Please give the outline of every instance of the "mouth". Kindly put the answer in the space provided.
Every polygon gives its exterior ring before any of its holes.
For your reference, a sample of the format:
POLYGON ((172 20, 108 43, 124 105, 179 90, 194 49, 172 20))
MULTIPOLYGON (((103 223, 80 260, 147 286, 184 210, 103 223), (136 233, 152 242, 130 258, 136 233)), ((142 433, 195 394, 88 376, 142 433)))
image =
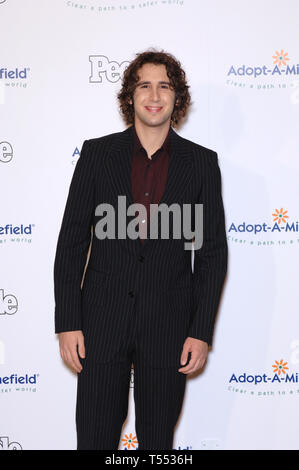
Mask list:
POLYGON ((162 110, 163 107, 159 107, 145 106, 145 109, 151 113, 155 114, 162 110))

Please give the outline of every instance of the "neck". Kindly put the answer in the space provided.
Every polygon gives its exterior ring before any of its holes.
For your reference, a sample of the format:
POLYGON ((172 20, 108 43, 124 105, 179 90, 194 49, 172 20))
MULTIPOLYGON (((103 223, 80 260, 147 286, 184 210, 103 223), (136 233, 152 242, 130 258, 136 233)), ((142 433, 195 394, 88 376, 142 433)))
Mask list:
POLYGON ((135 121, 134 126, 139 139, 142 145, 147 152, 150 157, 154 152, 160 148, 165 140, 170 128, 170 121, 168 121, 162 125, 156 127, 146 126, 142 123, 136 120, 135 121))

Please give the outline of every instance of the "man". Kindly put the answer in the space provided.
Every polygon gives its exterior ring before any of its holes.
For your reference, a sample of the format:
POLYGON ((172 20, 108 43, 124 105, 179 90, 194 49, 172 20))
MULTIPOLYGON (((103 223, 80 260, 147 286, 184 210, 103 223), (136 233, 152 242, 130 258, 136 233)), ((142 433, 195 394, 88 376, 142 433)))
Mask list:
MULTIPOLYGON (((117 449, 123 423, 127 415, 130 369, 134 364, 134 396, 136 420, 135 424, 139 449, 172 449, 174 428, 181 410, 187 375, 203 367, 211 344, 215 319, 227 267, 227 248, 224 214, 221 192, 221 176, 216 152, 178 136, 170 124, 177 125, 188 109, 190 97, 184 71, 173 56, 164 52, 147 51, 137 55, 124 72, 122 87, 118 97, 122 114, 129 127, 124 131, 85 141, 73 175, 58 241, 54 270, 55 294, 55 332, 59 333, 60 353, 65 362, 78 373, 76 420, 77 425, 78 449, 117 449), (149 212, 151 204, 177 205, 180 209, 185 205, 203 205, 203 244, 194 251, 194 267, 192 272, 191 251, 186 249, 186 236, 163 238, 161 234, 162 224, 158 223, 159 238, 149 238, 153 212, 149 212), (123 231, 123 213, 118 204, 120 195, 125 197, 126 226, 129 230, 132 203, 142 204, 147 211, 137 211, 137 239, 123 231), (101 206, 105 202, 107 216, 111 205, 116 211, 114 223, 105 217, 101 206), (90 245, 90 254, 82 288, 82 279, 90 245), (104 223, 108 236, 101 236, 104 223)), ((192 227, 196 225, 193 210, 192 227)))

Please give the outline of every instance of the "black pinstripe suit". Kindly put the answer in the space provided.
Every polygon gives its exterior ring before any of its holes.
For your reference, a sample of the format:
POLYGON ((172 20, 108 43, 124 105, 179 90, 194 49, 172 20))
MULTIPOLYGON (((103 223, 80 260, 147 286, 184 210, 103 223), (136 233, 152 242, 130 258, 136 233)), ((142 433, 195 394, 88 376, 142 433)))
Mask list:
MULTIPOLYGON (((175 239, 147 239, 142 246, 140 239, 98 239, 94 233, 95 226, 100 217, 95 216, 95 207, 104 201, 115 207, 117 232, 117 204, 119 195, 126 195, 126 207, 133 203, 131 188, 131 159, 133 148, 133 126, 124 131, 85 141, 73 175, 58 240, 54 269, 55 306, 55 332, 82 330, 85 338, 86 357, 83 370, 79 375, 77 407, 78 448, 117 448, 121 425, 126 414, 129 382, 129 367, 133 360, 135 371, 135 387, 136 429, 140 448, 171 448, 173 429, 181 408, 186 376, 178 371, 183 344, 188 335, 211 344, 215 319, 227 266, 227 246, 224 213, 221 192, 221 178, 217 153, 181 137, 171 128, 171 155, 166 186, 160 205, 203 203, 204 235, 202 248, 195 252, 193 274, 191 268, 191 252, 184 249, 185 238, 175 239), (91 238, 91 226, 93 233, 90 256, 82 290, 81 284, 87 253, 91 238)), ((170 217, 170 235, 172 226, 170 217)))

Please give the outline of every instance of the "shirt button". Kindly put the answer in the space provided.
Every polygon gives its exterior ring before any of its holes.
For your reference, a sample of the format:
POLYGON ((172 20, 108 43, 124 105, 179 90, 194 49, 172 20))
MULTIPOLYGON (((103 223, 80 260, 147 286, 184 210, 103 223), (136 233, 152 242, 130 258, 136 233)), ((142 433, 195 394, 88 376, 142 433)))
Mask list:
POLYGON ((134 293, 135 292, 131 291, 127 294, 129 294, 129 296, 133 298, 134 297, 134 293))
POLYGON ((144 261, 144 256, 142 255, 139 256, 139 261, 142 262, 144 261))
POLYGON ((140 222, 145 223, 145 219, 144 219, 140 222))
POLYGON ((146 196, 148 196, 150 194, 147 192, 143 194, 146 196))

